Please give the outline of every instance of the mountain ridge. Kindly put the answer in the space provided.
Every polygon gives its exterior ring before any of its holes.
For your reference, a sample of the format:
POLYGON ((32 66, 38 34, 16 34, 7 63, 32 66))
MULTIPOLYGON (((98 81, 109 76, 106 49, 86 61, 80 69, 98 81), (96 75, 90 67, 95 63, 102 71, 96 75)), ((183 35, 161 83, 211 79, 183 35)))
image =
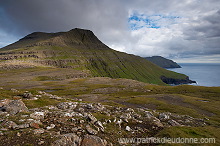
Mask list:
POLYGON ((181 66, 172 60, 165 58, 161 56, 154 56, 150 57, 144 57, 144 58, 153 63, 163 68, 181 68, 181 66))
POLYGON ((103 43, 96 37, 92 31, 76 28, 66 32, 51 33, 35 32, 28 35, 16 42, 1 49, 0 53, 6 53, 0 56, 4 60, 21 60, 30 61, 34 63, 40 63, 40 64, 52 66, 60 68, 72 68, 76 70, 80 70, 88 73, 92 76, 108 77, 115 78, 126 78, 154 84, 165 84, 161 79, 161 75, 170 78, 188 80, 188 77, 182 74, 177 73, 163 69, 144 59, 138 56, 117 51, 110 48, 103 43), (11 52, 14 55, 10 55, 11 52))

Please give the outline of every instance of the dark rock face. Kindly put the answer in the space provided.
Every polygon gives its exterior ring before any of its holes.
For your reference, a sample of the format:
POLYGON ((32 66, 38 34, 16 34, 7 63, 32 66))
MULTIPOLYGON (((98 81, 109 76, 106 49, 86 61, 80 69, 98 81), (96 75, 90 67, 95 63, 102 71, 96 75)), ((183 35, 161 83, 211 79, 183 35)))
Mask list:
POLYGON ((168 78, 164 76, 161 76, 161 79, 164 83, 169 84, 179 85, 180 84, 189 84, 196 83, 196 81, 193 81, 189 79, 189 77, 184 78, 186 79, 178 79, 172 78, 168 78))

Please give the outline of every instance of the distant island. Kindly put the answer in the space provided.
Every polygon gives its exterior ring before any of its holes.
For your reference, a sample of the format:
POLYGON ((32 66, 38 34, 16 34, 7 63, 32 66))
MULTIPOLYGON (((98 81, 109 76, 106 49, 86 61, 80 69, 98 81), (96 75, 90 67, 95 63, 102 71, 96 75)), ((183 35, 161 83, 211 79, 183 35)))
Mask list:
POLYGON ((161 56, 154 56, 150 57, 144 57, 144 58, 153 63, 163 68, 181 68, 181 66, 177 64, 177 63, 169 59, 167 59, 161 56))

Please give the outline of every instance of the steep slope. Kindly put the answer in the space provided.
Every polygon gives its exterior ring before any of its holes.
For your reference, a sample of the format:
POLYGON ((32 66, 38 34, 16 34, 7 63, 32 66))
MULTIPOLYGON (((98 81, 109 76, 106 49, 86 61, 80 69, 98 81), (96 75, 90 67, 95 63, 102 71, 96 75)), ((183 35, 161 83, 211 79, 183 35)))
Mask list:
POLYGON ((144 82, 156 84, 165 84, 161 79, 161 77, 176 79, 180 79, 188 81, 188 77, 182 74, 181 74, 166 70, 157 66, 152 63, 141 57, 120 52, 111 49, 100 41, 90 30, 85 30, 76 28, 71 30, 67 32, 51 33, 47 33, 37 32, 31 34, 10 45, 0 49, 0 57, 1 63, 0 67, 6 69, 10 68, 14 69, 34 67, 42 66, 47 67, 65 68, 69 68, 75 70, 81 71, 82 74, 87 74, 84 76, 98 76, 116 78, 124 78, 133 79, 144 82))
POLYGON ((173 61, 160 56, 153 56, 151 57, 144 57, 144 58, 153 63, 163 68, 181 68, 181 66, 180 66, 175 62, 173 61))

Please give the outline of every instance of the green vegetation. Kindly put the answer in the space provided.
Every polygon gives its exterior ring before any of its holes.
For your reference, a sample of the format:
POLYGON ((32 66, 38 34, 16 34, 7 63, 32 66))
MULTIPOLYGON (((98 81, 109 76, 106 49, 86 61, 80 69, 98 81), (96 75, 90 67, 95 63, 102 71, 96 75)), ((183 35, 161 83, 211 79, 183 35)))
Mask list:
POLYGON ((144 58, 151 62, 163 68, 180 68, 180 67, 177 63, 173 61, 160 56, 155 56, 151 57, 146 57, 144 58))
MULTIPOLYGON (((87 76, 104 77, 119 78, 123 78, 132 79, 148 83, 155 84, 165 85, 165 83, 161 81, 160 77, 165 76, 169 78, 184 79, 187 77, 185 75, 166 70, 157 66, 152 63, 141 57, 120 52, 111 49, 105 45, 90 31, 78 29, 74 29, 70 31, 63 33, 33 33, 25 37, 19 41, 12 44, 3 48, 0 52, 5 53, 12 53, 12 59, 14 55, 22 57, 19 59, 15 59, 13 60, 21 60, 26 63, 37 66, 39 65, 47 67, 68 68, 72 68, 74 72, 77 70, 87 74, 87 76), (56 38, 59 36, 59 39, 56 38)), ((38 77, 37 80, 48 80, 51 78, 43 77, 38 77)), ((16 61, 12 63, 16 66, 16 61)))
MULTIPOLYGON (((167 112, 176 113, 182 115, 188 115, 194 117, 207 119, 208 126, 202 127, 173 127, 167 128, 158 133, 158 136, 168 136, 173 137, 177 136, 188 137, 215 137, 219 139, 220 117, 219 104, 220 106, 220 87, 206 87, 185 85, 177 86, 159 86, 161 85, 167 85, 161 81, 160 77, 163 75, 169 78, 185 79, 185 75, 169 71, 159 67, 140 57, 112 50, 98 40, 90 31, 80 30, 73 30, 66 33, 47 34, 45 33, 37 33, 29 35, 28 37, 34 35, 33 40, 25 38, 20 41, 2 49, 0 52, 13 58, 15 56, 21 56, 21 59, 15 59, 0 62, 1 65, 6 67, 0 70, 0 88, 0 99, 22 99, 21 95, 27 90, 34 95, 38 94, 38 91, 43 91, 66 98, 66 100, 62 100, 52 99, 46 96, 43 96, 36 100, 23 100, 28 108, 40 107, 50 105, 55 105, 60 102, 67 101, 71 101, 80 98, 84 102, 99 102, 107 105, 123 107, 136 107, 147 108, 153 110, 155 109, 161 112, 167 112), (10 89, 15 88, 19 90, 18 92, 10 89), (28 57, 29 54, 37 56, 32 57, 28 57), (21 64, 21 60, 26 64, 21 64), (31 68, 26 65, 32 65, 31 68), (81 34, 85 34, 83 38, 81 34)), ((110 135, 117 134, 111 138, 127 136, 125 130, 117 131, 113 124, 109 124, 105 131, 110 135)), ((95 117, 98 119, 112 118, 104 114, 96 112, 95 117)))
POLYGON ((216 144, 220 143, 220 128, 213 127, 209 126, 204 126, 206 127, 173 127, 167 128, 159 132, 156 136, 159 137, 169 137, 176 138, 180 137, 187 138, 215 138, 215 140, 216 144))

